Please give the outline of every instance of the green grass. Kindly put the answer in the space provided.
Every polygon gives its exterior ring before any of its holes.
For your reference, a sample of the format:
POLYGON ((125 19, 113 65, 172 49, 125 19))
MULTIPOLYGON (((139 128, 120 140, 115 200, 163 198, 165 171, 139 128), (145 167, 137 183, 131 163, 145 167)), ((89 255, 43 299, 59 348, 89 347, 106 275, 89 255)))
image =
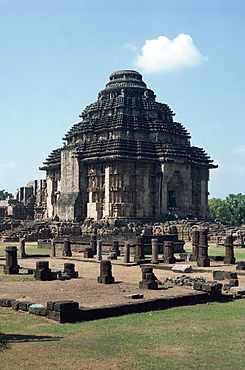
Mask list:
POLYGON ((245 324, 244 320, 245 308, 244 300, 238 300, 226 303, 215 303, 169 309, 165 310, 105 319, 89 322, 59 325, 44 318, 35 317, 25 313, 17 313, 9 309, 1 309, 1 331, 6 334, 8 338, 12 339, 12 349, 4 353, 2 369, 32 369, 38 366, 47 369, 59 368, 98 369, 174 369, 178 370, 197 369, 214 369, 218 370, 241 369, 245 367, 244 357, 245 331, 245 324))
MULTIPOLYGON (((218 255, 223 256, 225 255, 225 247, 223 246, 218 246, 217 248, 215 244, 210 244, 208 249, 208 253, 210 256, 214 256, 218 255)), ((245 248, 238 248, 234 247, 234 254, 237 261, 241 260, 245 260, 245 248)), ((192 247, 190 243, 186 243, 184 246, 186 253, 191 253, 192 251, 192 247)))
POLYGON ((34 277, 33 274, 28 274, 28 269, 24 268, 22 268, 19 270, 19 274, 5 274, 4 271, 4 267, 2 266, 0 266, 0 282, 17 282, 34 281, 34 277))
MULTIPOLYGON (((46 249, 38 248, 38 244, 35 242, 26 242, 25 245, 25 252, 28 254, 50 254, 51 252, 51 250, 50 249, 46 249)), ((8 246, 17 246, 19 252, 19 243, 17 242, 11 242, 9 243, 0 243, 0 256, 5 256, 5 247, 8 246)))

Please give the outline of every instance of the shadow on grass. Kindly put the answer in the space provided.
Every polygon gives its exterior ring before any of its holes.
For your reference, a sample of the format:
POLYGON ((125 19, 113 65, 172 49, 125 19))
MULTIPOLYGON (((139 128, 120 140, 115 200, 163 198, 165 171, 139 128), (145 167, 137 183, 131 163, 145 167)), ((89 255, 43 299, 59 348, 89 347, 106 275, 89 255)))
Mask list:
POLYGON ((63 337, 42 336, 34 335, 30 335, 12 334, 1 334, 1 337, 6 340, 7 340, 11 343, 33 342, 39 342, 54 341, 58 341, 62 339, 63 337))

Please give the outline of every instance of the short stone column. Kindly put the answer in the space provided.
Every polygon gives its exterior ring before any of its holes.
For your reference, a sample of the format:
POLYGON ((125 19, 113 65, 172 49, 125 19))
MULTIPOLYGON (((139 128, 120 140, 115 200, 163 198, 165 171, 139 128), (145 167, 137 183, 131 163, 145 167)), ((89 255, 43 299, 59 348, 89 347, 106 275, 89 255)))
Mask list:
POLYGON ((199 254, 197 262, 197 266, 202 267, 209 267, 210 265, 210 260, 208 254, 208 246, 200 246, 198 247, 199 251, 199 254))
POLYGON ((100 262, 100 276, 96 278, 99 283, 108 284, 113 284, 114 282, 114 278, 112 275, 112 268, 111 261, 105 260, 100 262))
POLYGON ((144 249, 144 245, 143 238, 141 237, 139 237, 137 241, 137 243, 135 247, 135 252, 134 261, 138 261, 144 259, 145 259, 144 249))
POLYGON ((75 264, 73 263, 64 263, 64 274, 65 274, 71 277, 72 278, 76 278, 78 277, 78 273, 79 272, 75 271, 75 264))
POLYGON ((52 257, 56 257, 56 243, 54 239, 52 239, 51 242, 51 255, 52 257))
POLYGON ((236 259, 235 259, 234 255, 234 251, 233 240, 232 234, 228 235, 227 234, 225 241, 225 253, 224 264, 235 264, 236 259))
POLYGON ((199 254, 198 246, 199 244, 199 231, 197 230, 193 230, 192 235, 192 252, 191 261, 197 261, 199 254))
POLYGON ((130 246, 129 244, 125 244, 124 249, 124 263, 129 263, 130 261, 130 246))
POLYGON ((49 267, 49 262, 47 261, 37 261, 36 264, 36 268, 34 271, 34 278, 37 280, 48 281, 53 280, 53 278, 51 270, 49 267))
POLYGON ((72 257, 71 244, 69 239, 65 239, 64 241, 64 245, 62 253, 62 256, 72 257))
POLYGON ((116 252, 117 256, 120 256, 119 243, 118 241, 113 241, 113 244, 111 248, 111 252, 116 252))
POLYGON ((176 260, 174 256, 174 245, 173 241, 164 241, 164 247, 163 262, 165 263, 172 264, 176 262, 176 260))
POLYGON ((197 266, 202 267, 209 267, 210 265, 210 260, 208 256, 208 232, 207 228, 200 228, 199 231, 199 243, 198 247, 199 251, 197 263, 197 266))
POLYGON ((139 288, 142 289, 146 289, 157 290, 158 288, 158 281, 154 273, 153 272, 153 268, 151 267, 143 267, 141 268, 142 274, 142 281, 139 282, 139 288))
POLYGON ((85 248, 84 253, 84 258, 93 258, 94 256, 94 254, 92 248, 85 248))
POLYGON ((17 262, 17 247, 15 246, 7 246, 5 247, 6 257, 6 263, 4 267, 4 273, 7 274, 18 274, 19 272, 19 266, 17 262))
POLYGON ((19 256, 20 258, 24 258, 26 257, 25 248, 25 238, 23 237, 19 239, 20 245, 20 249, 19 256))
POLYGON ((91 236, 90 243, 90 247, 92 250, 93 255, 96 255, 97 251, 97 236, 96 234, 92 234, 91 236))
POLYGON ((97 252, 96 259, 99 261, 103 260, 102 259, 102 242, 103 241, 99 240, 97 242, 97 252))
POLYGON ((158 259, 158 239, 156 238, 152 239, 151 238, 152 254, 152 263, 157 264, 159 262, 158 259))

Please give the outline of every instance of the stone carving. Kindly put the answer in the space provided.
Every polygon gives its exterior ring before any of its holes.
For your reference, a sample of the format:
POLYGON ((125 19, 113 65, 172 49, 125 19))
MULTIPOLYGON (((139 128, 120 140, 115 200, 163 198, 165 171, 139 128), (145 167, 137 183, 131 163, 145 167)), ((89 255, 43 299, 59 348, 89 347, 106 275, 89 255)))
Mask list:
POLYGON ((46 171, 46 183, 47 195, 44 200, 45 218, 57 218, 62 221, 68 220, 101 219, 139 219, 146 218, 157 219, 171 210, 176 218, 191 214, 195 217, 200 217, 204 218, 208 216, 208 194, 207 187, 209 176, 209 169, 217 167, 203 149, 191 146, 189 134, 183 125, 173 120, 174 113, 167 104, 157 102, 155 94, 143 81, 140 73, 130 70, 121 70, 111 74, 110 79, 106 86, 98 95, 97 101, 87 106, 81 114, 81 121, 72 126, 64 137, 66 144, 61 148, 53 150, 40 169, 46 171))

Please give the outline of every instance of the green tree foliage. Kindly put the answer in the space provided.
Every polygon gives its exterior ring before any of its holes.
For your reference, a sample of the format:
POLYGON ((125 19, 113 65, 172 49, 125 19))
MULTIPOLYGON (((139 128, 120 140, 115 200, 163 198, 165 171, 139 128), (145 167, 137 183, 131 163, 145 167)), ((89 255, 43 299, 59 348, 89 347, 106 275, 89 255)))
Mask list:
POLYGON ((209 209, 210 217, 219 221, 228 223, 232 225, 243 224, 245 223, 245 195, 240 193, 236 194, 230 194, 223 200, 219 198, 213 198, 209 200, 209 209))
POLYGON ((0 190, 0 200, 4 200, 8 198, 13 198, 13 195, 12 194, 8 192, 3 189, 4 190, 0 190))

